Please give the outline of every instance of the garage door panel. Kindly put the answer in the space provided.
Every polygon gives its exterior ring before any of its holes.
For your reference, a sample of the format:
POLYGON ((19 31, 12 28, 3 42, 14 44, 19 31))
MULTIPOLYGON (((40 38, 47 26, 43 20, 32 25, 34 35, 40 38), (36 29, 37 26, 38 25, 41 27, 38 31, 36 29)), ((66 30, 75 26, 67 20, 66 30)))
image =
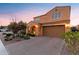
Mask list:
POLYGON ((60 25, 56 26, 44 26, 43 29, 43 35, 46 36, 57 37, 61 37, 62 33, 66 32, 65 31, 65 26, 63 25, 60 26, 60 25))

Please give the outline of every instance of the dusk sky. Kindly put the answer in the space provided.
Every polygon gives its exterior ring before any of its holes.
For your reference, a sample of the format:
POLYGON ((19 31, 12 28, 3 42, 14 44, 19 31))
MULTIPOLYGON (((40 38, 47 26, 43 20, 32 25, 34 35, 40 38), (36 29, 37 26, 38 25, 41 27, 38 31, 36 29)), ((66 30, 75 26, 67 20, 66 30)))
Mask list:
POLYGON ((41 4, 37 3, 28 3, 24 4, 23 2, 23 4, 19 4, 18 2, 18 4, 4 3, 5 4, 1 3, 3 4, 0 3, 0 25, 8 25, 11 21, 12 23, 12 18, 14 18, 15 19, 16 17, 16 22, 17 22, 21 20, 25 22, 29 22, 29 21, 33 20, 33 17, 45 14, 46 13, 50 10, 57 6, 71 6, 71 25, 78 25, 79 23, 79 4, 75 3, 77 4, 73 3, 69 4, 70 3, 66 4, 68 3, 64 4, 65 3, 61 4, 56 3, 58 4, 54 3, 55 4, 51 3, 42 3, 44 4, 40 3, 41 4))

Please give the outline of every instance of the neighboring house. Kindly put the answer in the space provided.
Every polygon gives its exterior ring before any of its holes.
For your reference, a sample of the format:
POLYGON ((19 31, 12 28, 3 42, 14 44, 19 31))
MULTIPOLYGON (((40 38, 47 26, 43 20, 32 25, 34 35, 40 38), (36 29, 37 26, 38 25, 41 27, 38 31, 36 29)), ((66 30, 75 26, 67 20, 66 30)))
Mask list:
POLYGON ((38 36, 43 36, 56 37, 61 37, 62 34, 70 30, 70 17, 71 7, 69 6, 58 6, 54 8, 45 14, 40 16, 34 17, 34 21, 29 22, 27 26, 28 26, 28 28, 27 32, 31 32, 33 27, 34 27, 35 34, 38 36))

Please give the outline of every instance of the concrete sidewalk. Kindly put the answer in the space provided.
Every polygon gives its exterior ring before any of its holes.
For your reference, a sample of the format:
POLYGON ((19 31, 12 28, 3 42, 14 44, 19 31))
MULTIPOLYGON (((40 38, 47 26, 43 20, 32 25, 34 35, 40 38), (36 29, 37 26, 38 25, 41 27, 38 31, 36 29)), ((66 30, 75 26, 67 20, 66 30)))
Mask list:
POLYGON ((8 55, 8 53, 3 44, 1 40, 0 41, 0 55, 8 55))

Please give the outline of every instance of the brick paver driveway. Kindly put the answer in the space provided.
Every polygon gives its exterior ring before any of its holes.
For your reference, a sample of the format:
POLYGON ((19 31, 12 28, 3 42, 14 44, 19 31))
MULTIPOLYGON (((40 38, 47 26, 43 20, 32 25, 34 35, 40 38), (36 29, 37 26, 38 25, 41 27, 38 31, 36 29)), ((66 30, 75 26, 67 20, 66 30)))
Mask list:
POLYGON ((64 41, 62 39, 56 38, 42 37, 35 37, 33 38, 29 39, 31 40, 26 40, 19 42, 15 43, 5 46, 8 52, 8 54, 13 55, 59 55, 61 53, 64 43, 64 41))

